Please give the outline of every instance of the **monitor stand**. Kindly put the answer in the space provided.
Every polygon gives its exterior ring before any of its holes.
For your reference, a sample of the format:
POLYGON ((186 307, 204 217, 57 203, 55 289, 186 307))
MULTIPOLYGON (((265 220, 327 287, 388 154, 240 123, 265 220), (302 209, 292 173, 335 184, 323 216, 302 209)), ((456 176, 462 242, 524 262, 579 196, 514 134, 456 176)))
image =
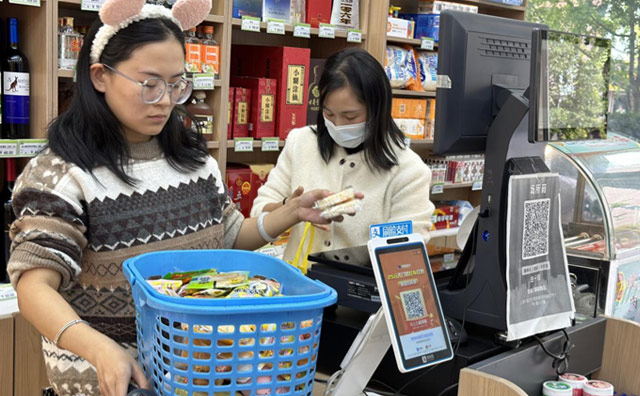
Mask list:
POLYGON ((495 86, 494 91, 495 97, 502 99, 497 102, 499 110, 488 132, 485 154, 485 166, 480 210, 477 221, 464 249, 456 271, 448 286, 440 289, 439 294, 444 314, 462 321, 474 323, 501 331, 506 330, 506 234, 507 192, 508 182, 511 175, 549 172, 543 160, 545 143, 530 143, 528 139, 528 116, 529 102, 523 89, 508 89, 495 86))

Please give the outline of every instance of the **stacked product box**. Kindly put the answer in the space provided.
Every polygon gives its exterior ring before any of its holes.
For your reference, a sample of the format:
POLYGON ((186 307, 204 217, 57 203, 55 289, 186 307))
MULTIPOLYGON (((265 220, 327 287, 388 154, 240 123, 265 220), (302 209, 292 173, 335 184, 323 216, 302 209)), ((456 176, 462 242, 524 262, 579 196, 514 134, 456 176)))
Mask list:
POLYGON ((273 164, 253 164, 249 165, 241 164, 228 164, 226 171, 226 182, 229 195, 236 206, 247 219, 250 215, 253 202, 257 196, 258 189, 266 183, 269 173, 274 166, 273 164))
POLYGON ((425 37, 434 39, 435 42, 438 42, 439 34, 440 12, 447 9, 458 11, 477 13, 479 8, 476 6, 467 5, 443 1, 434 1, 432 2, 420 2, 417 14, 400 14, 401 18, 415 22, 415 38, 420 38, 425 37))
POLYGON ((249 137, 250 133, 250 116, 251 90, 241 87, 231 87, 234 91, 233 106, 233 117, 232 136, 233 138, 240 137, 249 137))
POLYGON ((408 137, 412 139, 425 139, 425 127, 428 111, 428 100, 426 99, 392 98, 392 117, 402 132, 408 137))
POLYGON ((235 115, 234 108, 235 88, 231 87, 230 86, 229 90, 227 114, 227 139, 229 140, 233 138, 233 127, 234 113, 235 115))
POLYGON ((332 3, 331 0, 306 0, 306 23, 310 24, 314 28, 318 28, 320 23, 329 23, 331 16, 331 7, 332 3))
POLYGON ((451 205, 446 202, 438 202, 434 202, 435 208, 431 218, 432 225, 431 230, 447 229, 452 228, 458 227, 459 214, 460 208, 456 205, 451 205))
POLYGON ((263 0, 233 0, 233 5, 232 14, 233 18, 242 18, 242 16, 248 16, 262 18, 262 12, 263 0))
POLYGON ((230 80, 232 85, 249 89, 251 90, 250 120, 251 126, 250 131, 250 135, 257 139, 275 136, 275 118, 276 96, 276 80, 267 78, 249 77, 234 77, 230 80))
MULTIPOLYGON (((484 174, 484 158, 480 156, 453 156, 444 158, 428 158, 426 162, 432 170, 432 174, 435 174, 434 168, 439 172, 444 169, 445 174, 444 181, 452 183, 469 183, 477 181, 482 181, 484 174)), ((435 177, 432 177, 434 183, 436 183, 435 177)))
POLYGON ((284 140, 292 129, 305 126, 307 119, 307 96, 310 55, 310 48, 249 46, 245 45, 232 45, 231 69, 235 76, 246 76, 259 77, 277 80, 276 107, 276 136, 284 140))

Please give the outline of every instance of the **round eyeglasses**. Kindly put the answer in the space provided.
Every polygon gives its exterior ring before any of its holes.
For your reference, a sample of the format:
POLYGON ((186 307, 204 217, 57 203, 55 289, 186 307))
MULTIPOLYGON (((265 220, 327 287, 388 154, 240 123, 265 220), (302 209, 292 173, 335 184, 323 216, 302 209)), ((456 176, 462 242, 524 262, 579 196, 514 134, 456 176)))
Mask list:
POLYGON ((174 83, 168 83, 163 79, 155 77, 149 78, 141 82, 134 79, 128 76, 114 68, 106 64, 103 64, 106 68, 119 75, 141 86, 141 98, 145 104, 153 104, 159 102, 164 96, 168 88, 169 92, 169 97, 172 104, 181 104, 185 103, 192 93, 193 87, 192 82, 183 78, 174 83))

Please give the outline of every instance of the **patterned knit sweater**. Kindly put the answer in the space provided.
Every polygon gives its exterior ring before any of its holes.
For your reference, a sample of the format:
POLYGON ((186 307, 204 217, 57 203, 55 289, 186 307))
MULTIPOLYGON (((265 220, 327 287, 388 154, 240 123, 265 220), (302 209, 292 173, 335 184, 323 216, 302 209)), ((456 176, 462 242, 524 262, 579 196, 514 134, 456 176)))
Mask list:
MULTIPOLYGON (((171 167, 164 157, 156 138, 146 143, 130 145, 131 165, 126 172, 138 181, 135 187, 129 186, 104 167, 93 169, 95 177, 72 164, 67 163, 48 150, 32 160, 17 180, 12 202, 17 218, 11 229, 13 244, 8 269, 14 288, 22 273, 30 269, 44 267, 59 271, 63 277, 60 292, 78 314, 95 328, 121 344, 135 356, 135 310, 129 285, 122 272, 122 261, 145 252, 172 249, 205 249, 232 248, 244 218, 231 204, 217 164, 210 156, 205 166, 193 172, 180 172, 171 167)), ((58 395, 98 395, 95 369, 83 359, 55 346, 43 338, 43 348, 49 378, 58 395)))

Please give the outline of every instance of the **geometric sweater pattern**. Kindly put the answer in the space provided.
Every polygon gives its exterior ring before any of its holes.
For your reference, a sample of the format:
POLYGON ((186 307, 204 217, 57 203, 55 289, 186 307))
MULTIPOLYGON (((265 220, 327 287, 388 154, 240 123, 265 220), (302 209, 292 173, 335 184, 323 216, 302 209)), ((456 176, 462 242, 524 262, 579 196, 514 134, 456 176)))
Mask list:
MULTIPOLYGON (((48 150, 31 160, 17 180, 13 196, 13 208, 17 218, 11 228, 12 247, 8 269, 14 288, 25 271, 36 268, 51 268, 61 273, 62 281, 59 292, 78 314, 93 327, 121 344, 127 351, 136 356, 135 308, 130 287, 122 272, 122 263, 127 259, 146 252, 175 249, 219 249, 232 247, 244 219, 230 200, 216 161, 209 156, 206 164, 193 171, 180 171, 173 168, 165 158, 155 137, 149 142, 129 145, 130 164, 124 169, 136 181, 135 186, 127 185, 105 167, 94 168, 92 174, 66 162, 48 150)), ((95 369, 82 358, 59 348, 43 337, 43 350, 49 378, 58 395, 99 395, 95 369)))

